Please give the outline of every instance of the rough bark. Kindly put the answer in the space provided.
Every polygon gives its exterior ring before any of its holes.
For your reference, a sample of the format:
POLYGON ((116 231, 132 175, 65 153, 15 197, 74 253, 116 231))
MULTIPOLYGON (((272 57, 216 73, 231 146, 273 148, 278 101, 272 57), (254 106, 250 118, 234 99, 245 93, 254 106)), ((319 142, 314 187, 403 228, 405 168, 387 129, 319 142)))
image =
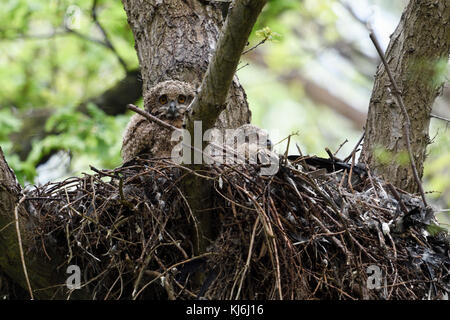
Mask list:
MULTIPOLYGON (((29 228, 33 223, 32 218, 22 203, 18 208, 19 222, 22 244, 24 251, 25 263, 33 292, 33 297, 41 299, 60 299, 64 298, 65 284, 66 275, 64 266, 64 259, 63 255, 54 253, 55 248, 47 247, 45 253, 40 249, 36 249, 33 241, 34 235, 30 233, 29 228), (47 258, 46 254, 53 259, 47 258)), ((2 149, 0 147, 0 269, 9 276, 9 278, 26 290, 28 287, 25 278, 19 250, 18 238, 15 223, 15 210, 21 196, 21 189, 12 170, 9 167, 4 157, 2 149)), ((73 298, 82 298, 84 294, 82 290, 75 290, 73 298)))
MULTIPOLYGON (((411 0, 404 11, 399 25, 391 36, 391 40, 386 52, 387 61, 401 92, 411 123, 411 145, 419 176, 422 177, 427 145, 431 142, 428 133, 432 106, 435 99, 441 91, 444 78, 439 76, 448 60, 450 49, 450 5, 449 1, 433 0, 411 0)), ((396 186, 407 191, 416 192, 418 187, 414 179, 409 161, 404 159, 408 159, 404 133, 405 120, 400 109, 396 106, 389 91, 389 80, 385 68, 381 64, 377 71, 376 78, 370 102, 365 131, 365 139, 360 160, 368 164, 378 174, 383 176, 396 186), (384 153, 385 157, 380 157, 379 153, 384 153)))
MULTIPOLYGON (((208 64, 217 42, 223 22, 222 6, 211 2, 201 2, 197 0, 188 0, 184 1, 174 0, 163 1, 153 0, 122 0, 135 40, 135 45, 141 70, 144 94, 156 83, 170 79, 185 81, 190 83, 197 87, 199 86, 207 69, 208 64)), ((230 91, 228 104, 226 109, 219 118, 216 125, 220 128, 237 127, 250 121, 250 114, 244 90, 235 77, 230 91)))

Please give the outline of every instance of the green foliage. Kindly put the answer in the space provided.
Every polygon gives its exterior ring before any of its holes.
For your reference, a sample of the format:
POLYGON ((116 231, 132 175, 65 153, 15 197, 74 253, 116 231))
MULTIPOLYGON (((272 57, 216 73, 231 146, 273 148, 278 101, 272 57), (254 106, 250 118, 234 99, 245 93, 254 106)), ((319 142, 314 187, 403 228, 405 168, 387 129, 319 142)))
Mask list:
POLYGON ((448 230, 435 224, 431 224, 426 228, 428 232, 429 232, 431 236, 436 236, 441 233, 447 234, 448 232, 448 230))
POLYGON ((411 71, 409 75, 415 81, 422 81, 423 78, 429 81, 429 86, 436 88, 439 88, 445 81, 450 70, 450 67, 448 67, 448 58, 442 58, 438 60, 431 62, 425 59, 420 59, 412 66, 411 71))
POLYGON ((430 197, 443 201, 442 206, 450 207, 450 152, 449 154, 450 146, 450 137, 448 125, 443 123, 439 120, 433 120, 431 124, 431 136, 437 135, 433 142, 428 149, 428 156, 424 170, 424 180, 426 185, 426 189, 436 191, 440 192, 430 194, 430 197))
MULTIPOLYGON (((70 151, 77 160, 73 162, 72 169, 75 173, 89 162, 98 166, 111 167, 120 164, 119 152, 121 131, 125 125, 126 117, 107 117, 91 105, 90 116, 83 115, 74 111, 76 105, 90 97, 97 96, 123 77, 124 71, 113 52, 98 42, 104 41, 101 33, 92 20, 91 16, 92 0, 65 0, 55 1, 33 0, 8 0, 0 2, 0 92, 0 144, 21 182, 33 182, 36 174, 36 167, 40 160, 52 150, 62 148, 70 151), (9 135, 20 130, 19 114, 35 108, 50 108, 56 110, 55 114, 46 125, 46 130, 57 130, 60 134, 49 136, 43 140, 33 140, 33 150, 25 161, 21 161, 17 155, 11 153, 12 146, 9 135), (74 30, 81 36, 65 31, 64 26, 66 21, 72 21, 74 30), (14 114, 13 107, 18 110, 14 114)), ((99 19, 113 44, 130 69, 138 65, 132 34, 128 26, 126 17, 121 1, 99 1, 97 11, 99 19)))
MULTIPOLYGON (((11 110, 7 109, 0 109, 0 146, 6 155, 10 154, 12 148, 12 144, 9 138, 10 134, 15 132, 19 132, 21 128, 21 121, 17 119, 11 110)), ((24 168, 25 165, 20 161, 18 156, 14 154, 7 158, 11 167, 16 169, 16 175, 26 168, 24 168)))
MULTIPOLYGON (((92 0, 71 1, 16 0, 0 2, 0 73, 0 105, 13 105, 20 109, 46 107, 56 107, 75 104, 104 90, 123 76, 124 72, 118 64, 117 57, 106 47, 98 44, 98 41, 103 41, 101 33, 91 19, 92 0), (75 31, 82 36, 65 31, 64 26, 67 16, 74 13, 73 7, 77 8, 79 13, 75 31)), ((104 1, 99 4, 98 15, 100 20, 121 56, 128 64, 130 69, 137 66, 137 58, 133 46, 132 35, 127 23, 126 16, 120 1, 104 1)))
POLYGON ((263 38, 264 41, 271 41, 280 40, 278 39, 282 36, 281 35, 273 31, 268 27, 267 26, 262 29, 256 31, 255 34, 258 37, 263 38))
POLYGON ((104 168, 113 168, 120 165, 121 132, 123 132, 129 117, 128 115, 116 116, 108 116, 94 105, 90 103, 87 115, 76 111, 74 107, 59 109, 54 115, 50 117, 45 125, 46 132, 60 132, 50 135, 41 140, 34 140, 32 150, 25 161, 21 161, 17 155, 10 153, 12 147, 9 138, 10 133, 20 131, 21 122, 12 116, 10 110, 0 110, 0 144, 6 155, 10 166, 14 169, 19 181, 23 184, 27 182, 32 183, 36 175, 36 167, 40 160, 54 150, 67 150, 75 160, 72 167, 72 174, 78 174, 87 168, 89 164, 104 168))
MULTIPOLYGON (((105 168, 112 168, 120 165, 121 161, 120 156, 121 138, 121 134, 128 120, 128 116, 109 116, 92 104, 88 105, 88 115, 78 112, 73 108, 66 108, 57 112, 46 122, 46 130, 49 132, 61 132, 58 134, 50 135, 42 140, 33 142, 33 149, 27 159, 26 163, 37 163, 44 156, 53 150, 68 150, 78 162, 78 166, 87 163, 105 168)), ((75 167, 75 171, 82 169, 75 167)))
POLYGON ((382 146, 376 146, 378 147, 374 148, 374 156, 377 162, 384 165, 388 164, 393 161, 394 156, 387 150, 382 146))
POLYGON ((401 151, 394 153, 388 150, 381 146, 377 146, 374 150, 374 155, 377 162, 383 165, 388 165, 392 163, 396 163, 401 166, 406 167, 410 166, 410 161, 408 153, 406 150, 401 151))
POLYGON ((447 75, 448 75, 450 71, 450 67, 448 64, 448 59, 442 58, 437 61, 433 67, 433 72, 434 76, 432 78, 432 86, 434 87, 438 87, 442 85, 447 80, 447 75))
POLYGON ((21 126, 21 122, 13 115, 12 111, 7 109, 2 109, 4 110, 0 110, 0 141, 6 141, 11 133, 20 131, 21 126))

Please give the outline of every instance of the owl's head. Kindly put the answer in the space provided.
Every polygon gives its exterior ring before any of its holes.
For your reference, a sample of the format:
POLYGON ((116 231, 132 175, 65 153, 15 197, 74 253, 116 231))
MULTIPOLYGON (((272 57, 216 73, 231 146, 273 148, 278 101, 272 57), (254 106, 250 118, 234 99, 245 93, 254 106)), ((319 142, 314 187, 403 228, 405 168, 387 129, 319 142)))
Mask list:
POLYGON ((168 81, 160 82, 151 89, 144 97, 144 106, 147 111, 162 119, 165 118, 171 120, 182 118, 187 110, 195 94, 194 88, 188 83, 175 80, 170 80, 168 81))

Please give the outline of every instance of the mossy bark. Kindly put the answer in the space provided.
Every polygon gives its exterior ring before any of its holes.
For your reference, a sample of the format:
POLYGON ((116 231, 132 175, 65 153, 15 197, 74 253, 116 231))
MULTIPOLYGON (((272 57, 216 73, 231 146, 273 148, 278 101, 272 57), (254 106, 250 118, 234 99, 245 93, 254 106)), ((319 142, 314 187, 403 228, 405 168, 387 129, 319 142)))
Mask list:
MULTIPOLYGON (((390 43, 385 54, 388 63, 401 92, 411 123, 411 146, 419 176, 422 177, 427 145, 430 143, 429 132, 430 116, 434 100, 441 91, 445 80, 446 68, 450 51, 450 2, 439 0, 411 0, 403 12, 401 20, 391 37, 390 43)), ((405 120, 400 109, 395 103, 389 91, 390 86, 388 76, 384 67, 381 63, 377 72, 369 107, 368 116, 365 128, 365 138, 360 161, 364 161, 379 175, 383 176, 397 187, 410 192, 418 192, 418 186, 414 179, 406 147, 404 132, 405 120)))

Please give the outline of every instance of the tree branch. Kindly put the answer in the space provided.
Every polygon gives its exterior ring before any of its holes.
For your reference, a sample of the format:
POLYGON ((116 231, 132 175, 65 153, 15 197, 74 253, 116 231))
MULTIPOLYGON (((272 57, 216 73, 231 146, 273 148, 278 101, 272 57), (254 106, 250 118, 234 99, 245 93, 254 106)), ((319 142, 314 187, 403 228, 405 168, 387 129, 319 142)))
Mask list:
POLYGON ((448 22, 450 18, 450 3, 446 1, 429 1, 411 0, 406 7, 396 29, 390 38, 390 42, 384 54, 385 60, 378 68, 371 96, 365 129, 366 133, 360 157, 360 161, 368 164, 372 172, 380 176, 389 177, 390 182, 395 186, 405 191, 412 192, 420 192, 417 177, 422 178, 426 156, 426 148, 430 142, 429 131, 430 116, 435 99, 442 91, 445 79, 442 73, 448 61, 450 50, 450 26, 448 22), (412 166, 403 164, 401 160, 404 154, 410 158, 413 154, 417 172, 413 173, 412 166), (396 107, 399 102, 398 95, 403 100, 403 104, 410 119, 410 125, 405 121, 406 117, 403 108, 396 107), (389 156, 393 161, 383 161, 380 157, 380 152, 389 156), (409 148, 405 130, 406 124, 410 139, 409 148), (393 87, 393 78, 397 88, 393 87), (392 87, 391 92, 385 88, 392 87), (384 65, 386 61, 390 68, 384 65))
POLYGON ((429 115, 433 118, 435 118, 443 121, 448 122, 450 123, 450 119, 444 118, 446 117, 441 117, 441 116, 434 114, 429 115))
POLYGON ((418 186, 425 207, 429 206, 428 205, 425 196, 421 181, 418 174, 417 169, 411 147, 411 141, 410 137, 411 123, 408 113, 405 106, 401 95, 400 90, 393 76, 388 63, 385 56, 372 29, 370 32, 370 38, 374 44, 377 51, 380 57, 388 75, 392 89, 393 96, 395 97, 394 101, 401 110, 405 119, 405 124, 404 128, 406 144, 409 157, 414 177, 418 186))
POLYGON ((192 104, 192 113, 188 119, 187 124, 187 128, 193 137, 193 133, 194 121, 202 121, 202 128, 204 131, 213 127, 219 115, 225 108, 225 104, 229 89, 243 50, 247 43, 249 35, 258 16, 267 0, 236 0, 230 8, 223 30, 218 42, 216 50, 211 59, 206 73, 204 77, 198 94, 192 104))
POLYGON ((128 70, 128 67, 125 61, 120 56, 110 40, 106 32, 106 31, 100 23, 98 19, 97 12, 97 8, 98 0, 93 0, 92 8, 91 11, 91 15, 92 17, 94 22, 101 32, 103 36, 104 42, 107 48, 108 48, 114 53, 125 72, 129 71, 128 70))
POLYGON ((180 130, 180 129, 168 123, 163 121, 149 113, 141 109, 140 109, 132 104, 128 104, 127 108, 135 112, 144 117, 149 121, 151 122, 155 122, 159 125, 167 129, 174 131, 176 131, 180 130))
MULTIPOLYGON (((214 126, 220 114, 226 107, 226 102, 230 86, 244 48, 247 43, 249 35, 258 16, 267 0, 236 0, 230 9, 215 51, 211 59, 197 95, 191 105, 192 111, 188 117, 186 127, 190 134, 191 139, 194 139, 194 121, 202 121, 202 133, 214 126)), ((211 208, 211 187, 207 181, 192 174, 183 179, 183 188, 196 221, 196 228, 192 228, 191 235, 194 245, 194 251, 196 255, 206 252, 209 244, 217 235, 219 225, 217 216, 204 209, 211 208)), ((203 272, 195 275, 194 283, 200 288, 206 276, 203 272)), ((201 150, 194 150, 193 154, 201 154, 201 150)), ((194 165, 194 170, 200 168, 202 165, 194 165)), ((244 106, 237 105, 234 107, 239 108, 244 106)), ((191 146, 195 145, 192 140, 191 146)))

